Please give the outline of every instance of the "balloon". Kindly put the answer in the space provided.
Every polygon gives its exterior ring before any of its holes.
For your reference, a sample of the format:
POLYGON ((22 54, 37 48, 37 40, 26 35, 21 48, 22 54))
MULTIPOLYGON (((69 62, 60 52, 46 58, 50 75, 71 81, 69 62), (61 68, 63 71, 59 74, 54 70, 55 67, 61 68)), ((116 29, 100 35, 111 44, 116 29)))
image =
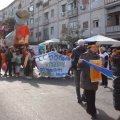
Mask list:
POLYGON ((4 70, 5 71, 7 67, 6 63, 3 63, 2 66, 2 70, 4 70))

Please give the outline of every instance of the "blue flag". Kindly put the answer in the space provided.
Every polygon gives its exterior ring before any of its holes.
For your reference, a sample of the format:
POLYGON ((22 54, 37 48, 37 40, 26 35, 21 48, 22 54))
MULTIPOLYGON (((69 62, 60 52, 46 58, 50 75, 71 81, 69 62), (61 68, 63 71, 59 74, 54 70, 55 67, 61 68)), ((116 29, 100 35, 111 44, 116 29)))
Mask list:
POLYGON ((95 69, 96 70, 100 72, 106 76, 110 77, 108 78, 113 78, 113 72, 110 70, 108 70, 106 69, 93 64, 92 64, 85 60, 83 60, 83 64, 84 64, 90 67, 95 69))

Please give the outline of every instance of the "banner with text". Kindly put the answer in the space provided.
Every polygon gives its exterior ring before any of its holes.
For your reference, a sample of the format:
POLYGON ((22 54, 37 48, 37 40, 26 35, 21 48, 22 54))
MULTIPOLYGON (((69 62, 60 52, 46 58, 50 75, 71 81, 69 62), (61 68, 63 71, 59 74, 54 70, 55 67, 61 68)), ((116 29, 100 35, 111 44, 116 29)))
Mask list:
POLYGON ((67 76, 69 68, 70 68, 71 62, 71 58, 68 57, 60 54, 56 52, 51 52, 41 55, 36 56, 36 62, 41 75, 41 77, 45 77, 58 78, 67 76))

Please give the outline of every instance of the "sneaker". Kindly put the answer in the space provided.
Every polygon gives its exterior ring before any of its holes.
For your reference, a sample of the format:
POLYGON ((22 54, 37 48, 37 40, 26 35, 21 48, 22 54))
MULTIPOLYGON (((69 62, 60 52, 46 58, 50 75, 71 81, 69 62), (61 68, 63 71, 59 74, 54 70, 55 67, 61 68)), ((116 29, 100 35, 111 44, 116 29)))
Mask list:
POLYGON ((4 74, 4 77, 7 77, 7 74, 4 74))
POLYGON ((82 99, 80 99, 79 98, 78 103, 82 103, 82 99))
POLYGON ((32 79, 33 78, 29 76, 25 77, 28 79, 32 79))
POLYGON ((105 88, 107 88, 106 84, 104 87, 105 88))
POLYGON ((100 86, 104 86, 105 85, 101 83, 100 86))
POLYGON ((82 98, 83 103, 84 102, 86 102, 88 101, 84 98, 82 98))
POLYGON ((97 114, 93 115, 91 119, 93 120, 97 119, 97 115, 95 115, 97 114))

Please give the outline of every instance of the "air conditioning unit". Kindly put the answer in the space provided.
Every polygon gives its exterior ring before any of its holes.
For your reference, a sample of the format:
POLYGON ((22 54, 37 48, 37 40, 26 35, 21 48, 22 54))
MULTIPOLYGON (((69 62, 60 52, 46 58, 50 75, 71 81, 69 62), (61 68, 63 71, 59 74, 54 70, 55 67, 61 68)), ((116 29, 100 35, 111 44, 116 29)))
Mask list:
POLYGON ((85 5, 81 5, 80 8, 82 10, 86 9, 85 8, 85 5))
POLYGON ((61 16, 65 16, 65 12, 61 12, 61 16))

